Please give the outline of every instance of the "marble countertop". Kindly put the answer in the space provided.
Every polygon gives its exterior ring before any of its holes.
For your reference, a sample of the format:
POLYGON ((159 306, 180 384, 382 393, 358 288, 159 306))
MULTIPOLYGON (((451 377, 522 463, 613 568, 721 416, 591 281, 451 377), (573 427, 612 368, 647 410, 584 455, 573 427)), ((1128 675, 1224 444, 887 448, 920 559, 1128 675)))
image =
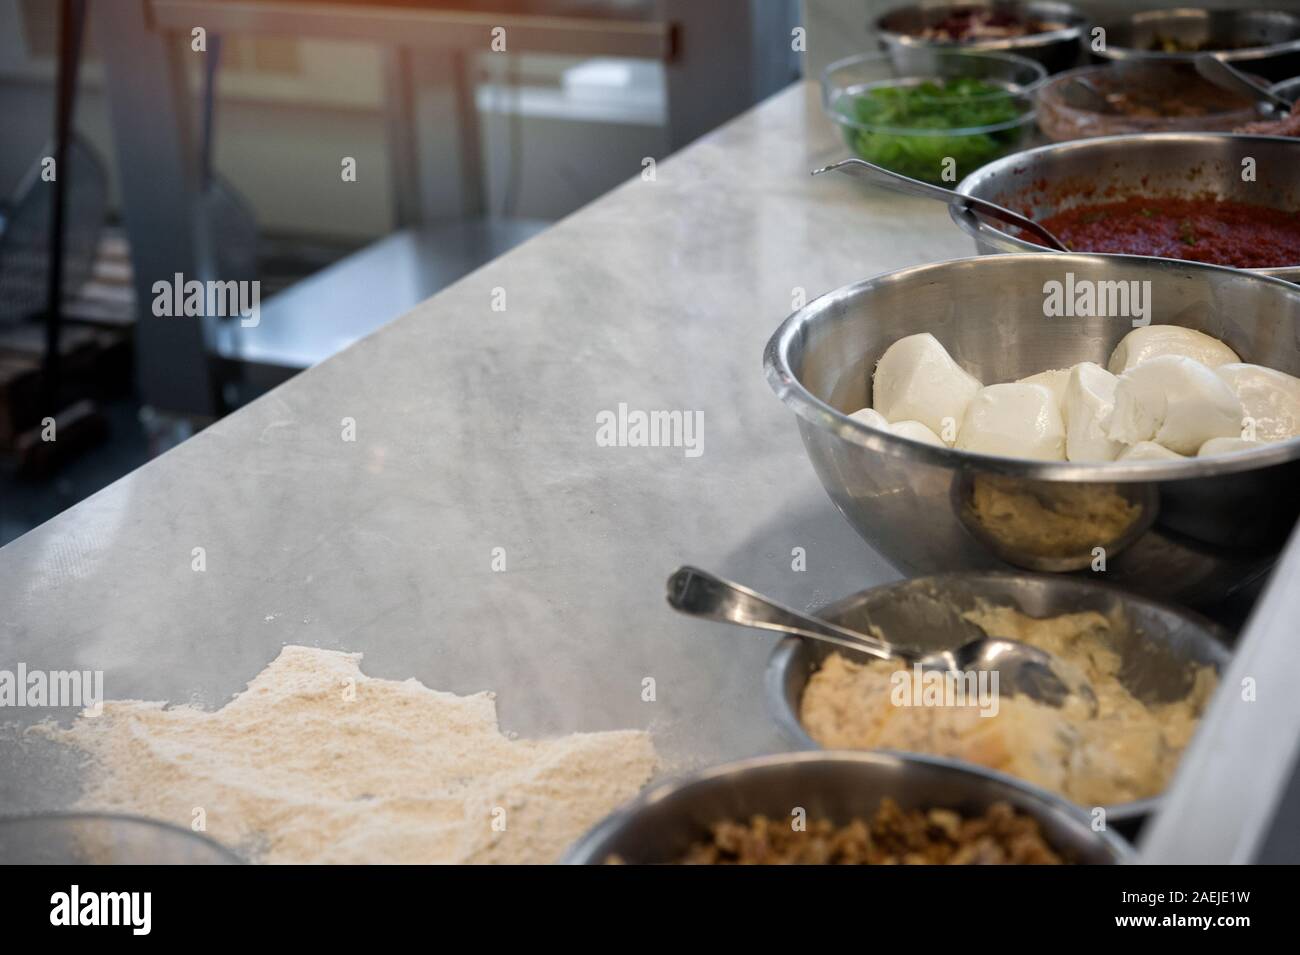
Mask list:
MULTIPOLYGON (((797 606, 812 607, 897 575, 835 512, 804 455, 792 416, 768 388, 761 368, 762 347, 794 303, 881 271, 974 252, 940 206, 808 173, 846 153, 818 106, 815 85, 791 87, 655 167, 652 181, 633 168, 625 185, 430 299, 399 319, 0 550, 0 668, 102 669, 106 696, 223 704, 289 643, 363 652, 365 672, 456 692, 496 691, 503 729, 528 737, 607 728, 651 728, 668 774, 703 763, 786 748, 762 696, 762 671, 774 638, 679 617, 664 604, 665 580, 679 564, 692 563, 744 582, 797 606), (597 442, 598 415, 620 407, 703 414, 701 454, 681 447, 605 447, 597 442), (655 701, 641 700, 646 677, 655 679, 655 701), (206 570, 193 570, 195 548, 203 548, 206 570), (803 548, 807 570, 795 570, 794 548, 803 548)), ((0 812, 61 806, 74 798, 76 785, 47 754, 0 733, 0 812)), ((23 723, 72 712, 26 709, 4 714, 23 723)))

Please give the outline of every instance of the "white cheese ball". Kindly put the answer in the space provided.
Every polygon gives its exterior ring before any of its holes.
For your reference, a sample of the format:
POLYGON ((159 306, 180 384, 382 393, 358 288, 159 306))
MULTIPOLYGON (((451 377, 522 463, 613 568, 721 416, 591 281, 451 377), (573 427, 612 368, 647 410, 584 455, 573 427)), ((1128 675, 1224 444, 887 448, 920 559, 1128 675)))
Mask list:
POLYGON ((1264 445, 1260 442, 1247 440, 1237 437, 1222 437, 1209 439, 1197 451, 1198 457, 1239 453, 1258 449, 1264 445))
POLYGON ((1064 405, 1064 417, 1066 424, 1066 458, 1071 461, 1113 461, 1126 446, 1108 437, 1103 423, 1110 417, 1114 403, 1118 378, 1097 364, 1087 362, 1074 366, 1069 373, 1064 405))
POLYGON ((882 415, 873 409, 865 408, 852 413, 849 417, 873 428, 925 443, 940 446, 946 446, 939 436, 924 424, 914 420, 900 421, 892 424, 882 415))
POLYGON ((932 334, 922 333, 900 339, 888 348, 876 366, 873 382, 873 408, 891 421, 916 420, 937 434, 945 434, 944 421, 950 418, 955 428, 961 422, 967 406, 981 386, 980 382, 956 363, 932 334))
POLYGON ((1166 354, 1147 360, 1120 375, 1116 386, 1113 410, 1105 424, 1107 436, 1113 441, 1129 444, 1152 440, 1179 454, 1194 454, 1206 440, 1216 437, 1240 437, 1243 414, 1241 402, 1223 380, 1203 364, 1185 356, 1166 354))
POLYGON ((890 429, 894 434, 917 441, 941 447, 946 446, 941 437, 923 423, 913 420, 895 422, 890 425, 890 429))
POLYGON ((1215 368, 1215 373, 1228 384, 1241 402, 1244 410, 1244 416, 1252 421, 1254 438, 1261 442, 1281 441, 1300 435, 1300 379, 1273 369, 1246 363, 1228 363, 1215 368))
POLYGON ((1054 397, 1066 423, 1068 424, 1068 412, 1065 406, 1066 392, 1072 369, 1066 368, 1045 371, 1020 379, 1016 383, 1029 384, 1037 384, 1048 388, 1054 397))
POLYGON ((1152 441, 1142 441, 1127 448, 1119 454, 1117 461, 1172 460, 1184 460, 1184 456, 1170 450, 1152 441))
POLYGON ((1229 347, 1217 339, 1198 331, 1174 325, 1149 325, 1132 330, 1124 337, 1111 354, 1107 367, 1111 373, 1119 375, 1151 359, 1165 355, 1176 355, 1191 358, 1210 368, 1227 363, 1240 362, 1239 356, 1229 347))
POLYGON ((986 386, 976 394, 967 407, 955 445, 959 449, 984 454, 1052 461, 1065 460, 1065 426, 1055 399, 1049 389, 1038 384, 1006 383, 986 386))
POLYGON ((884 431, 890 431, 890 423, 883 415, 871 408, 864 408, 850 414, 848 417, 854 420, 861 422, 869 427, 884 431))

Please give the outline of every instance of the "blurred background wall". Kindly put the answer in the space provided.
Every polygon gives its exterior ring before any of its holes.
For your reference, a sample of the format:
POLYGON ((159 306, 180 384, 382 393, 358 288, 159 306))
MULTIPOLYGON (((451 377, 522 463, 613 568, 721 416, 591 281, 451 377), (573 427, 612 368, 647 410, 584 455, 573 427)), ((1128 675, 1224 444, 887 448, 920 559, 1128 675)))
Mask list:
MULTIPOLYGON (((357 244, 386 234, 394 228, 384 114, 382 53, 374 45, 313 39, 231 36, 224 41, 216 163, 221 172, 251 204, 263 231, 357 244), (337 155, 354 155, 363 173, 352 190, 321 192, 319 178, 301 174, 314 155, 333 165, 337 155)), ((580 70, 584 60, 551 56, 520 56, 514 68, 521 91, 509 89, 501 64, 483 61, 479 93, 490 203, 497 209, 509 202, 520 218, 557 219, 623 181, 644 155, 661 155, 665 139, 662 65, 629 60, 629 76, 593 76, 580 70), (512 141, 527 142, 527 164, 518 183, 510 184, 512 141)), ((0 116, 4 117, 0 149, 0 195, 9 195, 46 143, 53 109, 57 5, 49 0, 0 0, 0 116)), ((102 68, 98 59, 92 18, 86 41, 76 128, 103 156, 113 156, 102 68)), ((196 60, 190 88, 200 86, 196 60)))

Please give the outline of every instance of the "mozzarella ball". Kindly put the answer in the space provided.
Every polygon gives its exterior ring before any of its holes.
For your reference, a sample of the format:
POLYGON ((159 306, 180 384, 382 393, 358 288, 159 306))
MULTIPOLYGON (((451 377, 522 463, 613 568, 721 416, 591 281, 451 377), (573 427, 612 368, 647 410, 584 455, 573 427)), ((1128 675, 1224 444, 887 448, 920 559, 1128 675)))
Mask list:
POLYGON ((1236 437, 1240 435, 1243 413, 1241 403, 1223 380, 1203 364, 1184 356, 1166 354, 1145 361, 1120 375, 1116 386, 1113 409, 1105 425, 1107 435, 1111 440, 1129 444, 1152 440, 1179 454, 1194 454, 1206 440, 1216 437, 1236 437))
POLYGON ((1184 456, 1170 450, 1152 441, 1141 441, 1123 450, 1118 456, 1117 461, 1172 460, 1183 460, 1184 456))
POLYGON ((1253 421, 1254 438, 1261 442, 1272 442, 1284 440, 1300 435, 1300 379, 1273 369, 1246 363, 1228 363, 1215 368, 1216 374, 1227 383, 1241 401, 1245 417, 1253 421))
POLYGON ((1074 366, 1070 371, 1065 400, 1064 416, 1066 423, 1066 458, 1071 461, 1112 461, 1126 446, 1109 438, 1103 424, 1111 415, 1118 378, 1091 361, 1074 366))
POLYGON ((847 416, 852 419, 860 422, 872 428, 884 431, 890 430, 890 423, 883 415, 871 408, 863 408, 847 416))
POLYGON ((946 445, 937 434, 919 421, 910 420, 897 422, 890 425, 890 429, 894 434, 917 441, 942 447, 946 445))
POLYGON ((1238 437, 1222 437, 1211 439, 1205 442, 1196 453, 1198 457, 1239 453, 1258 449, 1263 446, 1263 442, 1246 440, 1238 437))
POLYGON ((967 406, 981 386, 980 382, 956 363, 933 335, 922 333, 900 339, 888 348, 876 366, 873 384, 873 407, 891 421, 916 420, 937 434, 945 434, 944 419, 951 419, 955 427, 961 422, 967 406))
POLYGON ((1068 424, 1068 413, 1065 406, 1066 391, 1072 368, 1064 368, 1045 371, 1020 379, 1016 383, 1043 385, 1052 393, 1062 413, 1064 419, 1068 424))
POLYGON ((1148 325, 1129 332, 1112 352, 1107 367, 1112 374, 1120 375, 1144 362, 1163 355, 1177 355, 1191 358, 1210 368, 1241 360, 1233 350, 1217 339, 1198 331, 1175 325, 1148 325))
POLYGON ((967 407, 955 445, 959 449, 977 453, 1043 460, 1065 460, 1065 427, 1057 404, 1049 388, 1037 384, 1005 383, 984 387, 976 394, 967 407))

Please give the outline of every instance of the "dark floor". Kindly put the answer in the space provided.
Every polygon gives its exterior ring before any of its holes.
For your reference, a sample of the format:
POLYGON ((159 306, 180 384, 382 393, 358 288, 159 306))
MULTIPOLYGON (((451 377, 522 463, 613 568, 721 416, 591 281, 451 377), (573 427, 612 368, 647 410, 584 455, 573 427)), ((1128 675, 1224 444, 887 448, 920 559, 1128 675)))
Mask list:
POLYGON ((108 438, 66 464, 51 478, 37 480, 17 477, 8 470, 0 470, 0 547, 94 493, 190 436, 194 430, 188 421, 165 419, 142 413, 138 403, 130 399, 121 399, 100 407, 108 422, 108 438))
MULTIPOLYGON (((0 546, 7 544, 189 437, 196 427, 187 419, 162 416, 142 408, 134 399, 122 398, 100 405, 109 427, 107 438, 61 467, 52 477, 37 480, 17 477, 4 460, 0 458, 0 546)), ((355 246, 299 237, 263 237, 259 239, 259 277, 267 297, 328 266, 355 250, 355 246)))

